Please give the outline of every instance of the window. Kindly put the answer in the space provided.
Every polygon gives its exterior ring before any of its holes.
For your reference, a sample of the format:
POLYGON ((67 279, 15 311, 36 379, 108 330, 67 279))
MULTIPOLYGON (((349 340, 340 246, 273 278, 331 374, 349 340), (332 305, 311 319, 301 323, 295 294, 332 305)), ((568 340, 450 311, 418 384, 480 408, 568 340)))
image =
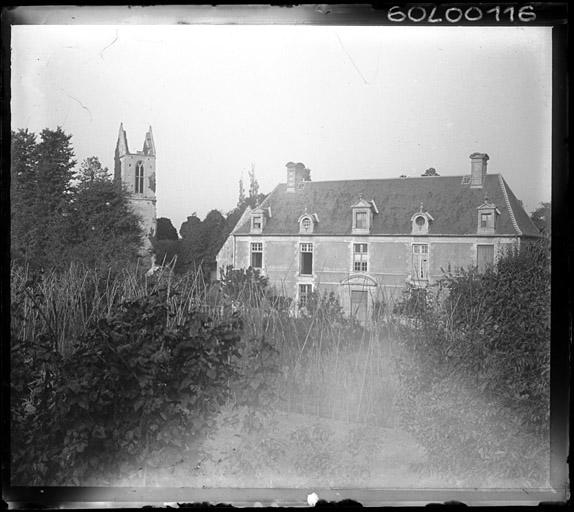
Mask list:
POLYGON ((367 272, 367 244, 363 243, 358 244, 353 244, 353 270, 360 272, 367 272))
POLYGON ((262 230, 262 223, 263 225, 262 216, 260 215, 256 215, 252 217, 252 231, 255 232, 261 232, 262 230))
POLYGON ((487 267, 494 264, 494 245, 477 245, 477 264, 479 272, 484 272, 487 267))
POLYGON ((313 271, 313 243, 300 243, 300 275, 312 275, 313 271))
POLYGON ((413 263, 412 276, 413 280, 428 280, 428 265, 429 261, 428 254, 428 244, 413 244, 412 265, 413 263))
POLYGON ((482 234, 491 235, 495 233, 496 224, 497 220, 497 216, 500 215, 500 212, 493 203, 488 202, 487 198, 485 198, 485 202, 480 206, 478 208, 478 214, 477 233, 482 234))
POLYGON ((368 229, 367 218, 367 212, 365 211, 359 211, 355 213, 355 229, 364 230, 368 229))
POLYGON ((312 285, 310 284, 300 284, 299 287, 299 303, 300 307, 303 307, 307 305, 311 296, 312 292, 312 285))
POLYGON ((418 216, 415 221, 417 226, 420 228, 420 227, 424 226, 425 222, 425 220, 423 216, 418 216))
POLYGON ((143 164, 140 160, 140 162, 137 162, 136 166, 135 175, 135 192, 138 193, 143 193, 144 189, 143 185, 144 183, 144 169, 143 164))
POLYGON ((263 253, 263 246, 262 242, 252 242, 251 245, 251 267, 258 269, 262 269, 263 253))
POLYGON ((311 227, 311 220, 307 217, 302 220, 302 227, 303 231, 308 232, 310 231, 311 227))

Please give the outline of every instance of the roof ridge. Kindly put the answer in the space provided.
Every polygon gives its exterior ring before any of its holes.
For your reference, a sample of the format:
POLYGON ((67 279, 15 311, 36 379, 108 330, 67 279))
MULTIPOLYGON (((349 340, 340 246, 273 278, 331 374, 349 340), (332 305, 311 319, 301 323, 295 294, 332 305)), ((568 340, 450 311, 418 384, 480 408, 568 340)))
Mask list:
POLYGON ((522 235, 523 234, 519 227, 514 214, 508 195, 506 188, 506 184, 501 173, 498 174, 499 182, 502 191, 506 206, 509 212, 510 217, 514 228, 518 235, 522 235))
MULTIPOLYGON (((335 180, 307 181, 303 183, 307 184, 328 183, 354 182, 365 181, 388 181, 393 180, 402 181, 406 179, 423 179, 427 180, 430 178, 459 178, 470 175, 468 174, 459 174, 455 175, 429 176, 412 176, 404 178, 399 177, 385 178, 355 178, 335 180)), ((489 173, 488 176, 500 176, 500 173, 489 173)), ((286 183, 281 183, 278 185, 286 185, 286 183)))

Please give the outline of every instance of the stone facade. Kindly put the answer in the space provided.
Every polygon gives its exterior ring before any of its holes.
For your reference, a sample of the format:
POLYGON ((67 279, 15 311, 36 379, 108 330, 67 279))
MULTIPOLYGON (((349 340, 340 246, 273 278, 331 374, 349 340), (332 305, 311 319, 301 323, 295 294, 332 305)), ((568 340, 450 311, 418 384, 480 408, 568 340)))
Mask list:
POLYGON ((367 322, 377 301, 390 305, 399 298, 407 283, 425 287, 437 281, 445 271, 474 266, 482 268, 495 263, 504 252, 538 236, 538 232, 501 176, 486 174, 488 155, 474 153, 471 157, 471 175, 441 177, 435 176, 386 180, 355 180, 336 182, 311 182, 309 173, 294 173, 292 169, 306 169, 303 164, 287 163, 287 184, 280 184, 254 211, 246 211, 218 254, 218 267, 258 268, 280 295, 290 297, 301 304, 309 291, 334 292, 345 311, 367 322), (252 217, 256 217, 255 230, 252 217))

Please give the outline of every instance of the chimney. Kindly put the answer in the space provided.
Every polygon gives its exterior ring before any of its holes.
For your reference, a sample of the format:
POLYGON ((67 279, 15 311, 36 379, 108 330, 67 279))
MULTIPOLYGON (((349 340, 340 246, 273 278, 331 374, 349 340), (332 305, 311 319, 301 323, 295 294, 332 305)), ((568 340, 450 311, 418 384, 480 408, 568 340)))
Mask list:
POLYGON ((300 162, 298 163, 289 162, 286 164, 287 172, 287 192, 295 192, 299 188, 301 183, 305 181, 310 181, 310 171, 306 168, 304 164, 300 162))
POLYGON ((486 174, 487 170, 487 163, 489 156, 485 153, 474 153, 470 155, 471 163, 471 173, 470 188, 482 188, 486 174))

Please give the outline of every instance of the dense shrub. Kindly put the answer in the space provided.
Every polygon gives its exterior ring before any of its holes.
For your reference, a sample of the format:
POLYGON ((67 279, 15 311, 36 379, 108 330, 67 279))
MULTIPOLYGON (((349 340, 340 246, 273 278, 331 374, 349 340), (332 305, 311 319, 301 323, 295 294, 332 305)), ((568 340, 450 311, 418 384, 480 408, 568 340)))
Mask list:
POLYGON ((263 385, 263 380, 274 368, 270 361, 275 351, 263 340, 250 340, 248 351, 241 340, 242 322, 236 314, 223 321, 215 322, 206 314, 192 310, 184 319, 175 325, 169 321, 174 314, 166 290, 159 289, 139 298, 123 302, 108 319, 102 318, 81 337, 73 353, 63 359, 51 344, 14 339, 12 349, 12 441, 13 483, 22 485, 47 484, 78 484, 93 475, 111 475, 128 467, 130 463, 145 464, 156 453, 171 445, 182 449, 188 439, 204 434, 213 424, 213 416, 234 391, 238 404, 256 405, 270 396, 270 390, 263 385), (260 381, 251 379, 251 374, 257 375, 260 381))
POLYGON ((418 297, 413 298, 403 310, 407 313, 417 312, 418 322, 404 323, 398 328, 402 356, 399 361, 403 383, 403 415, 405 423, 426 446, 436 467, 458 471, 480 468, 483 474, 544 480, 547 467, 545 458, 541 455, 548 446, 550 342, 550 281, 549 252, 545 243, 526 246, 501 258, 495 266, 481 273, 474 269, 462 270, 455 274, 446 275, 434 300, 426 301, 423 308, 407 307, 417 303, 418 297), (524 454, 517 460, 516 453, 524 454), (539 456, 529 457, 533 452, 539 456))

